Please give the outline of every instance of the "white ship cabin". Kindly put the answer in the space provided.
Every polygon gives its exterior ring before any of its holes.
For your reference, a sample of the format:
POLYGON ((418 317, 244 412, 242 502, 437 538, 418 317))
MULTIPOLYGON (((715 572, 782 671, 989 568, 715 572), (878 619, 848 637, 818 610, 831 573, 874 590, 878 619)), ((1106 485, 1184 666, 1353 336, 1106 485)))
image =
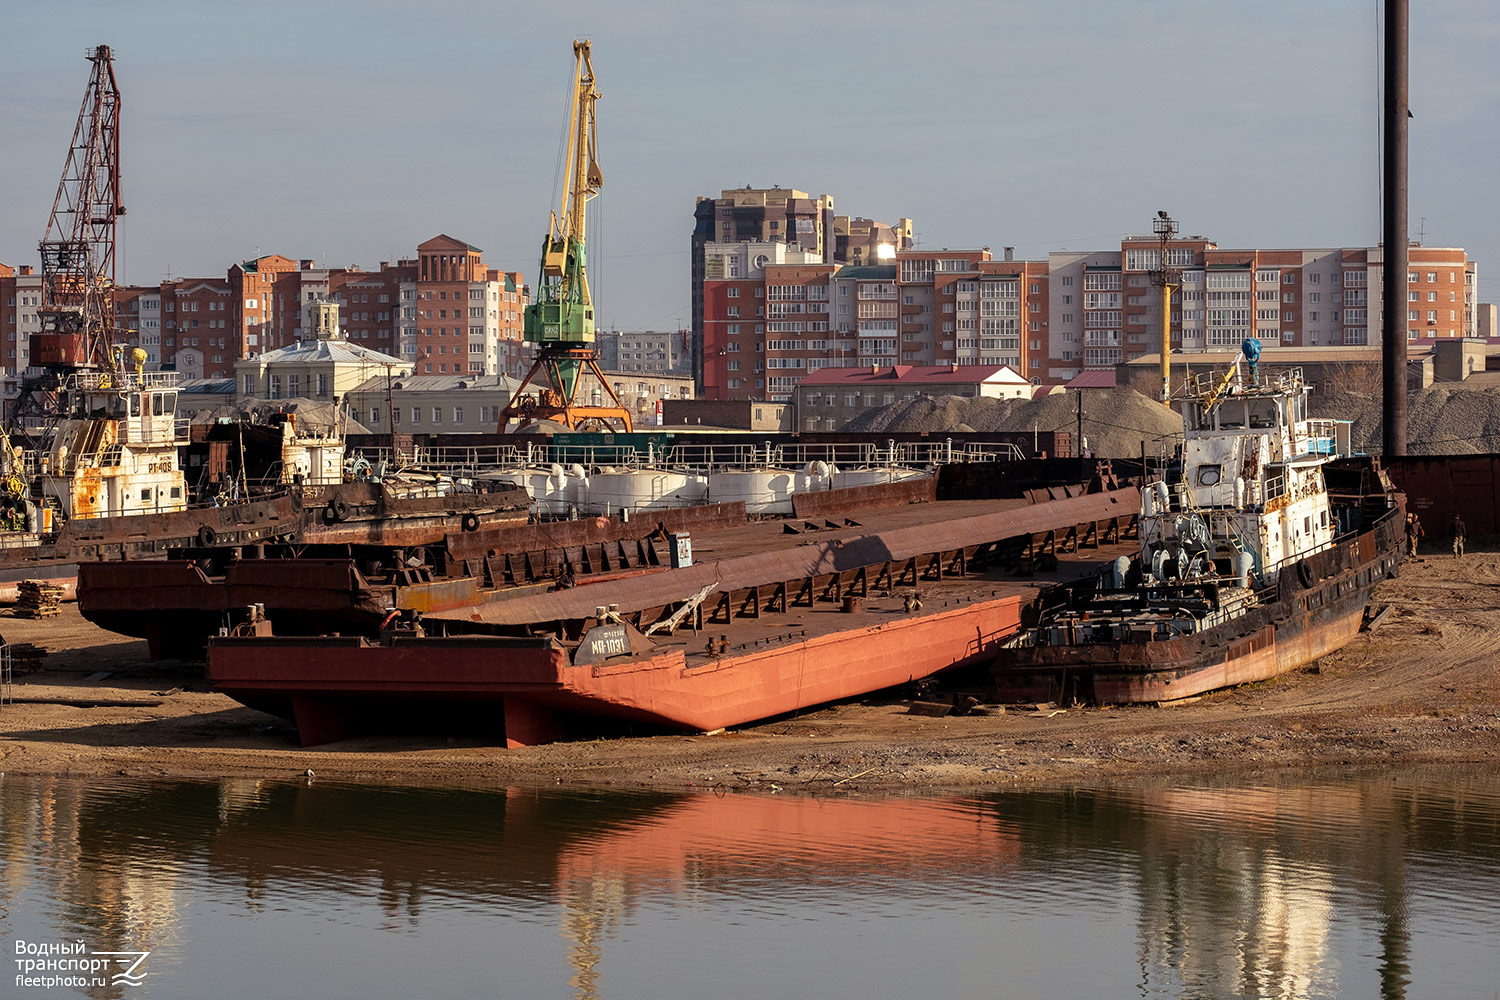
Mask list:
POLYGON ((327 433, 306 432, 299 426, 294 414, 289 414, 282 425, 281 466, 280 482, 284 484, 300 483, 309 486, 342 484, 345 452, 344 440, 335 427, 327 433))
POLYGON ((187 505, 187 486, 178 463, 178 446, 187 442, 186 425, 178 425, 176 372, 101 372, 70 375, 58 392, 68 416, 58 424, 42 462, 40 478, 44 495, 57 501, 65 518, 90 518, 184 510, 187 505))
POLYGON ((1307 392, 1297 368, 1258 381, 1243 371, 1239 361, 1227 376, 1190 380, 1179 397, 1185 433, 1181 482, 1156 482, 1143 491, 1141 540, 1144 564, 1159 580, 1209 574, 1234 575, 1245 585, 1274 583, 1282 568, 1331 545, 1338 529, 1329 505, 1322 467, 1329 459, 1349 452, 1349 422, 1307 418, 1307 392))

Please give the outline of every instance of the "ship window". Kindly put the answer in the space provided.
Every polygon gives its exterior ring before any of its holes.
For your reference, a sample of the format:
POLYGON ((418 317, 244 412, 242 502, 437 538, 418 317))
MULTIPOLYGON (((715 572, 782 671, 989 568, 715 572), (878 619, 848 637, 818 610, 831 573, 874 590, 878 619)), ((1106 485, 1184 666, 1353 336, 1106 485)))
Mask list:
POLYGON ((143 489, 141 492, 141 502, 149 502, 151 498, 151 493, 150 489, 143 489))
POLYGON ((1213 486, 1219 483, 1221 479, 1221 466, 1217 464, 1203 465, 1199 467, 1197 477, 1199 486, 1213 486))
POLYGON ((1311 517, 1304 517, 1304 533, 1311 534, 1311 517))
POLYGON ((180 499, 181 495, 181 488, 177 486, 172 486, 170 492, 171 499, 180 499))
POLYGON ((135 417, 140 415, 141 407, 140 396, 132 394, 129 400, 129 415, 135 417))
POLYGON ((163 411, 163 407, 162 394, 158 393, 151 394, 152 406, 152 415, 162 415, 163 411))

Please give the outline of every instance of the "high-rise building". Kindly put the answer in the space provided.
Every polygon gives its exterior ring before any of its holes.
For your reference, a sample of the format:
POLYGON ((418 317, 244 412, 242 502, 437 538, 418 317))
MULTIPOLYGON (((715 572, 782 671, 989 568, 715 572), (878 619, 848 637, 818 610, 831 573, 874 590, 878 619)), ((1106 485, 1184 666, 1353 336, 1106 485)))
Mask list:
MULTIPOLYGON (((702 243, 695 297, 703 348, 700 371, 703 398, 785 400, 802 375, 827 367, 1008 365, 1036 384, 1064 382, 1089 369, 1102 369, 1158 352, 1161 338, 1161 243, 1155 236, 1125 237, 1117 249, 1052 252, 1046 260, 1017 260, 1009 247, 997 261, 988 249, 936 250, 879 244, 874 262, 836 266, 793 244, 754 241, 702 243)), ((1174 290, 1169 329, 1173 351, 1192 353, 1239 346, 1247 337, 1280 347, 1363 347, 1381 340, 1381 248, 1295 249, 1225 249, 1203 236, 1174 238, 1165 249, 1174 290)), ((1407 331, 1413 343, 1482 335, 1474 264, 1462 249, 1412 246, 1409 251, 1407 331)))
MULTIPOLYGON (((1288 249, 1223 249, 1202 236, 1174 239, 1166 250, 1175 285, 1169 329, 1172 349, 1188 353, 1237 347, 1249 337, 1277 347, 1361 347, 1380 344, 1383 254, 1380 248, 1288 249)), ((1066 381, 1088 368, 1102 368, 1160 351, 1161 295, 1151 276, 1161 267, 1161 244, 1155 237, 1126 237, 1118 250, 1052 253, 1045 267, 1049 277, 1048 319, 1040 329, 1045 361, 1041 374, 1047 382, 1066 381)), ((1407 330, 1409 341, 1418 342, 1477 335, 1476 268, 1463 249, 1413 246, 1409 250, 1407 330)))
MULTIPOLYGON (((895 249, 910 246, 915 235, 912 220, 904 218, 893 226, 863 218, 835 215, 833 197, 775 186, 768 189, 748 187, 722 191, 718 198, 699 197, 695 206, 695 226, 691 240, 691 360, 700 392, 709 393, 707 380, 715 363, 708 340, 721 331, 708 330, 706 282, 751 280, 743 273, 714 272, 716 259, 725 268, 742 259, 761 267, 776 256, 767 248, 745 256, 738 252, 719 249, 759 245, 765 248, 780 245, 802 262, 824 264, 875 263, 895 249), (759 266, 752 263, 759 257, 766 258, 759 266)), ((717 384, 720 391, 727 391, 729 382, 765 383, 762 375, 729 376, 717 384)), ((725 374, 721 363, 718 374, 725 374)))

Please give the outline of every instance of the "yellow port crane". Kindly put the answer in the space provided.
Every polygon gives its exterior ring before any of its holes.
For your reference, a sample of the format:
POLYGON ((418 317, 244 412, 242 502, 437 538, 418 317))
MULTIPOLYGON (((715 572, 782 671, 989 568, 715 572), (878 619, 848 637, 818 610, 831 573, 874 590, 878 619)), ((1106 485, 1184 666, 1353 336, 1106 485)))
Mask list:
POLYGON ((566 183, 560 207, 552 212, 550 226, 542 244, 541 273, 533 304, 523 310, 524 341, 536 345, 537 359, 498 420, 501 433, 513 419, 520 429, 537 420, 554 420, 573 430, 593 425, 613 432, 617 421, 626 433, 632 429, 631 417, 599 368, 595 346, 595 316, 586 273, 585 214, 586 204, 603 186, 596 155, 595 103, 601 95, 596 87, 589 40, 573 41, 575 65, 567 140, 566 183), (598 385, 585 388, 590 379, 598 385))

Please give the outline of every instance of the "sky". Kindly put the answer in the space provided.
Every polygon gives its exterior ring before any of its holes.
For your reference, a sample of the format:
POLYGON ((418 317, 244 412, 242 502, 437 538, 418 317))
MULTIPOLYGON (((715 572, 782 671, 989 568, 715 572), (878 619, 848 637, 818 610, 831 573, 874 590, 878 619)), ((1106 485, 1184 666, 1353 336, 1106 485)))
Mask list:
MULTIPOLYGON (((233 262, 267 252, 362 268, 414 254, 417 243, 443 232, 483 248, 487 264, 536 278, 541 241, 560 194, 559 148, 573 70, 572 39, 590 37, 599 89, 597 150, 605 184, 590 213, 589 273, 602 328, 667 329, 689 324, 689 244, 695 198, 746 185, 833 194, 838 214, 914 219, 920 247, 1016 247, 1019 258, 1044 259, 1049 251, 1117 248, 1121 235, 1147 232, 1158 208, 1225 248, 1370 246, 1379 241, 1379 34, 1384 10, 1373 0, 1097 0, 916 2, 621 0, 533 3, 451 0, 440 6, 379 0, 286 0, 40 4, 0 0, 0 263, 34 264, 89 73, 87 51, 110 44, 122 93, 121 282, 152 285, 170 276, 222 276, 233 262)), ((1500 208, 1493 177, 1500 158, 1500 6, 1489 0, 1424 0, 1411 4, 1410 235, 1432 245, 1466 247, 1478 264, 1483 301, 1489 265, 1500 260, 1500 208)))

